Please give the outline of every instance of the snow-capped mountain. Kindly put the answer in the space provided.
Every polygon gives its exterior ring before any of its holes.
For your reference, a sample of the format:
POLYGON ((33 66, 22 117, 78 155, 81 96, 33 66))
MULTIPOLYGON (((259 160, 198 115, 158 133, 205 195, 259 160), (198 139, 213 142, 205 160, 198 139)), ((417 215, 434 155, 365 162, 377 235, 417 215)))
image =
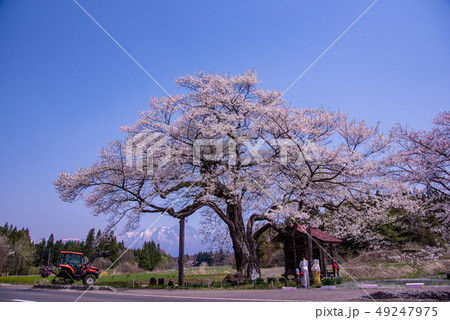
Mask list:
MULTIPOLYGON (((133 248, 142 248, 145 241, 153 241, 158 244, 159 243, 161 249, 173 256, 178 256, 179 240, 179 226, 176 225, 171 227, 161 227, 145 230, 137 230, 126 233, 122 236, 117 237, 119 242, 123 240, 126 247, 133 248)), ((202 251, 206 251, 208 250, 207 246, 201 243, 201 239, 196 228, 186 225, 185 228, 185 254, 193 254, 202 251)))

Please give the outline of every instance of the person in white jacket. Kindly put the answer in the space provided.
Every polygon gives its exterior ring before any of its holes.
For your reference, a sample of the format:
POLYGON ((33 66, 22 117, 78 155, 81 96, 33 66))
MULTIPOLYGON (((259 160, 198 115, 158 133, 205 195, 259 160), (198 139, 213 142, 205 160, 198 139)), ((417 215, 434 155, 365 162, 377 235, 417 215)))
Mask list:
POLYGON ((309 265, 308 261, 305 256, 302 256, 302 259, 299 265, 300 266, 301 274, 301 285, 305 287, 306 288, 310 288, 310 282, 309 273, 308 269, 309 265))

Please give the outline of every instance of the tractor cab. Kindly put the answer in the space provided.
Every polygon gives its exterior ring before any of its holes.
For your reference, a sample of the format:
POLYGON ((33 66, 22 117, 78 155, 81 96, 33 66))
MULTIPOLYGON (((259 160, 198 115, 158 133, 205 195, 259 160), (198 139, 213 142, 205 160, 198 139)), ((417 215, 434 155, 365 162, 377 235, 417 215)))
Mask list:
POLYGON ((67 268, 71 271, 70 273, 75 277, 76 277, 80 276, 82 268, 84 263, 85 257, 83 253, 74 252, 62 251, 61 252, 62 258, 59 267, 62 268, 67 268))

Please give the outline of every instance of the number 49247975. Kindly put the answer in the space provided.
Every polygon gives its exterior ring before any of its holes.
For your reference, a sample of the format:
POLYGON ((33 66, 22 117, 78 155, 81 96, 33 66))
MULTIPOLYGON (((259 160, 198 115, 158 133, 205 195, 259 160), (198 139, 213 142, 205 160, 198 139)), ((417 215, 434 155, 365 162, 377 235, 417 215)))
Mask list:
POLYGON ((437 307, 404 307, 400 308, 394 307, 380 307, 376 310, 375 314, 376 313, 380 316, 416 316, 418 317, 423 316, 437 316, 437 307))

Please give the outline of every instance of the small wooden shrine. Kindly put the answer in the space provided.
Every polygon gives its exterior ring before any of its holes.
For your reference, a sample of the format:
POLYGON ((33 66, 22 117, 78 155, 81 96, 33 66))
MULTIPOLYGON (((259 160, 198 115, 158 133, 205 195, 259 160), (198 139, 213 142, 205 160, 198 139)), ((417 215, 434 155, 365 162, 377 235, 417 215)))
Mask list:
POLYGON ((305 256, 309 263, 311 268, 312 261, 317 258, 320 262, 320 266, 321 272, 324 276, 328 276, 331 272, 335 276, 335 271, 333 266, 334 254, 337 245, 342 242, 342 241, 319 229, 310 227, 309 231, 307 227, 300 225, 294 231, 292 226, 286 228, 286 232, 280 233, 271 240, 274 242, 283 242, 284 246, 285 266, 285 273, 283 276, 287 277, 291 275, 296 276, 296 268, 299 268, 299 264, 303 256, 305 256), (308 232, 310 235, 308 238, 308 232), (310 256, 312 253, 312 259, 310 256))

